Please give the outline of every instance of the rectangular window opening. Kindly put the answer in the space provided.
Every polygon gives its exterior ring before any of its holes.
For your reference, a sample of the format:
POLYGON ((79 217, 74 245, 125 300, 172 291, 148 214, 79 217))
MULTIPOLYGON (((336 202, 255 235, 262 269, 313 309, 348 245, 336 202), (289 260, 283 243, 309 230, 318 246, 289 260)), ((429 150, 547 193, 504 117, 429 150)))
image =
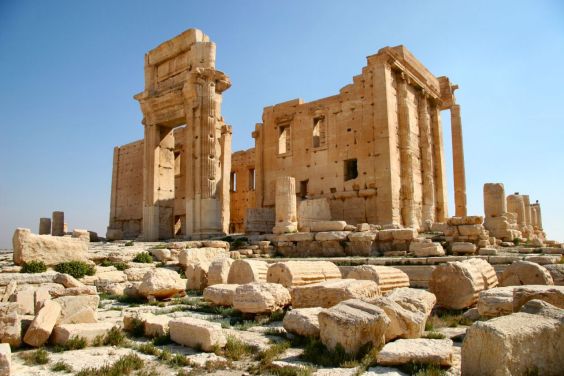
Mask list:
POLYGON ((236 192, 237 190, 237 176, 236 172, 231 172, 230 177, 230 188, 231 192, 236 192))
POLYGON ((308 194, 308 184, 309 180, 303 180, 305 181, 300 181, 300 193, 299 191, 300 198, 305 199, 307 198, 308 194))
POLYGON ((249 169, 249 190, 254 191, 256 186, 256 179, 255 170, 256 169, 253 168, 249 169))
POLYGON ((322 147, 326 145, 326 130, 325 121, 324 117, 317 117, 313 119, 312 143, 314 148, 322 147))
POLYGON ((344 161, 344 180, 347 181, 355 179, 358 177, 357 159, 350 159, 344 161))
POLYGON ((279 136, 278 153, 280 154, 284 154, 290 152, 291 148, 290 142, 291 140, 290 126, 288 125, 283 125, 279 126, 279 136))

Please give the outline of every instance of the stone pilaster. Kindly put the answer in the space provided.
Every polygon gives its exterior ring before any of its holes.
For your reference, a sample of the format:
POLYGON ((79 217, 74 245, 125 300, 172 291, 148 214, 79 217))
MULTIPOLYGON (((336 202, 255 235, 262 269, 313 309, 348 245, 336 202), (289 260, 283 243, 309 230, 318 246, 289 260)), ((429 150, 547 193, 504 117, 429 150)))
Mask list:
POLYGON ((63 236, 65 233, 64 212, 60 211, 54 211, 52 214, 52 224, 51 235, 54 236, 63 236))
POLYGON ((422 179, 422 194, 423 198, 422 213, 423 222, 429 220, 434 223, 435 217, 435 193, 433 157, 433 149, 432 147, 433 141, 431 129, 431 123, 428 100, 423 92, 419 99, 419 119, 420 135, 421 157, 422 179))
POLYGON ((455 216, 467 216, 466 189, 464 155, 463 142, 462 127, 460 111, 460 105, 455 104, 450 108, 451 120, 451 127, 453 158, 454 193, 455 201, 455 216))
POLYGON ((275 226, 273 229, 273 233, 278 234, 298 231, 297 230, 297 204, 295 184, 295 180, 293 177, 283 176, 276 179, 276 192, 275 207, 276 219, 275 226))
POLYGON ((437 104, 430 102, 431 126, 433 141, 433 160, 434 174, 435 196, 435 222, 445 223, 448 216, 448 212, 446 174, 446 166, 444 153, 443 134, 440 114, 440 110, 437 104))

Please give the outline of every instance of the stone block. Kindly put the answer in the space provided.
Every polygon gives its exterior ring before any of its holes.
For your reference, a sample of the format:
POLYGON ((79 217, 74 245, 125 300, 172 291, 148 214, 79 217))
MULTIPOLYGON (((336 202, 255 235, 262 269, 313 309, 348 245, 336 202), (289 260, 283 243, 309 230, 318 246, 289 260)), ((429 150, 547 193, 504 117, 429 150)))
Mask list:
POLYGON ((529 261, 515 261, 510 266, 505 269, 500 278, 500 286, 533 285, 555 285, 550 274, 547 269, 540 265, 529 261))
POLYGON ((309 241, 314 240, 315 236, 315 233, 309 232, 298 232, 294 233, 291 233, 281 234, 277 236, 277 241, 282 242, 294 242, 309 241))
POLYGON ((11 349, 9 344, 7 343, 0 343, 0 375, 3 376, 9 376, 12 374, 11 371, 12 370, 11 363, 11 349))
POLYGON ((189 262, 202 261, 210 262, 217 258, 222 257, 229 258, 229 252, 224 248, 214 247, 216 248, 207 247, 205 248, 194 248, 184 249, 179 252, 178 258, 181 265, 185 267, 189 262))
POLYGON ((384 266, 370 265, 360 265, 352 268, 346 278, 361 280, 371 280, 376 282, 382 294, 384 294, 396 288, 405 287, 409 287, 410 284, 408 275, 402 271, 396 268, 384 266))
POLYGON ((88 243, 90 242, 90 234, 87 230, 83 229, 74 229, 72 233, 72 238, 76 238, 84 241, 88 243))
POLYGON ((390 322, 385 333, 385 340, 388 342, 397 338, 417 338, 421 337, 425 329, 425 323, 428 317, 424 313, 418 310, 414 310, 414 311, 406 309, 391 299, 386 297, 379 297, 368 301, 372 304, 382 309, 386 314, 390 320, 390 322))
POLYGON ((453 255, 469 254, 473 254, 475 253, 477 248, 475 244, 468 242, 454 242, 451 247, 453 255))
POLYGON ((518 286, 513 289, 513 311, 516 312, 526 303, 531 300, 541 300, 551 304, 552 305, 559 308, 564 309, 564 286, 556 286, 534 285, 527 285, 525 286, 518 286))
POLYGON ((29 229, 19 228, 15 230, 12 241, 13 243, 13 260, 16 265, 20 265, 25 262, 36 261, 43 261, 46 265, 51 266, 64 262, 71 261, 82 261, 87 262, 86 253, 88 249, 88 244, 80 239, 56 236, 32 234, 29 229))
POLYGON ((413 312, 418 311, 422 312, 427 316, 429 316, 437 301, 437 299, 435 295, 425 290, 412 288, 396 288, 387 294, 386 297, 390 299, 406 309, 413 312))
POLYGON ((231 266, 228 276, 228 284, 244 284, 254 282, 266 282, 267 276, 268 265, 265 261, 253 260, 240 260, 235 260, 231 266))
POLYGON ((457 261, 453 262, 449 262, 445 264, 437 265, 432 274, 429 283, 429 291, 437 296, 437 304, 448 309, 461 309, 470 307, 477 302, 479 294, 484 288, 484 280, 482 274, 472 264, 457 261))
POLYGON ((217 284, 226 284, 228 281, 228 277, 231 266, 234 260, 230 258, 225 258, 221 257, 221 258, 213 260, 210 265, 208 271, 207 281, 207 285, 209 286, 217 284))
POLYGON ((319 232, 315 234, 315 240, 320 241, 340 241, 347 240, 347 238, 350 233, 351 232, 343 231, 331 231, 329 232, 319 232))
POLYGON ((215 305, 224 306, 232 306, 235 293, 235 291, 239 285, 237 284, 218 284, 206 287, 203 292, 203 299, 215 305))
POLYGON ((332 280, 308 285, 298 286, 291 290, 292 304, 293 308, 298 308, 321 307, 326 308, 331 307, 344 300, 353 299, 367 300, 381 295, 380 290, 376 282, 367 280, 343 279, 339 280, 332 280))
POLYGON ((233 308, 245 313, 253 313, 253 314, 274 312, 290 304, 291 298, 289 291, 280 284, 272 283, 262 283, 251 283, 238 286, 233 297, 233 308))
POLYGON ((561 347, 564 342, 564 325, 558 320, 533 314, 523 313, 515 313, 510 315, 498 317, 484 322, 476 322, 468 329, 462 347, 462 375, 497 375, 501 376, 524 375, 533 372, 540 375, 559 375, 564 374, 564 364, 562 360, 561 347))
POLYGON ((90 308, 94 313, 97 310, 100 299, 98 295, 83 295, 79 296, 63 296, 52 300, 56 302, 61 306, 61 313, 57 321, 57 325, 68 324, 74 321, 84 319, 91 317, 86 308, 90 308))
POLYGON ((394 240, 411 240, 415 239, 418 235, 418 233, 416 229, 410 228, 405 228, 403 229, 398 229, 392 230, 393 241, 394 240))
POLYGON ((498 287, 480 292, 477 304, 477 308, 480 315, 486 317, 493 317, 510 314, 513 312, 513 291, 515 287, 511 286, 506 287, 498 287))
POLYGON ((377 356, 377 364, 386 365, 425 364, 444 366, 451 366, 453 363, 453 342, 449 339, 421 339, 402 339, 386 344, 380 351, 377 356))
POLYGON ((473 225, 462 225, 458 226, 458 231, 461 236, 479 236, 484 230, 483 225, 479 224, 475 224, 473 225))
POLYGON ((205 320, 189 317, 182 317, 170 321, 169 324, 170 336, 172 341, 185 346, 200 349, 207 352, 211 352, 217 347, 221 348, 225 346, 227 342, 219 323, 213 323, 205 320))
POLYGON ((440 243, 432 242, 418 242, 412 241, 409 246, 409 252, 413 254, 414 256, 419 257, 424 257, 443 256, 445 255, 445 251, 440 243))
POLYGON ((552 278, 555 285, 558 285, 563 286, 564 284, 564 264, 549 264, 543 266, 548 270, 551 275, 552 278))
POLYGON ((373 347, 377 348, 381 346, 385 343, 385 333, 390 321, 383 310, 373 305, 357 299, 351 299, 342 302, 330 308, 322 310, 318 315, 320 330, 320 338, 322 342, 328 349, 333 350, 339 345, 349 354, 355 354, 366 344, 371 343, 373 347))
POLYGON ((344 230, 346 225, 347 225, 345 221, 313 221, 309 223, 309 228, 311 232, 316 232, 337 231, 342 231, 344 230))
POLYGON ((307 337, 319 337, 320 333, 318 314, 324 309, 320 307, 314 307, 312 308, 302 308, 294 309, 286 313, 283 320, 283 326, 288 332, 307 337))
MULTIPOLYGON (((194 290, 201 291, 208 286, 208 273, 210 265, 210 262, 206 261, 194 261, 190 262, 186 265, 184 270, 187 281, 186 288, 188 290, 194 290)), ((228 260, 227 258, 224 260, 228 260)))
POLYGON ((18 303, 0 303, 0 343, 7 343, 13 347, 18 348, 21 344, 21 317, 18 312, 18 303))
POLYGON ((30 326, 27 330, 23 339, 25 343, 34 347, 40 347, 46 343, 58 319, 61 312, 61 307, 56 301, 47 301, 35 317, 30 326))
POLYGON ((147 315, 144 321, 144 332, 145 336, 150 337, 156 337, 163 336, 167 334, 169 330, 169 322, 173 319, 166 315, 147 315))
POLYGON ((287 288, 309 284, 316 283, 323 281, 341 278, 341 273, 339 269, 334 263, 326 261, 288 261, 271 264, 267 272, 267 282, 281 284, 287 288))
POLYGON ((157 268, 149 271, 145 274, 138 288, 139 293, 143 296, 146 297, 152 296, 158 299, 162 299, 169 298, 180 293, 184 293, 186 288, 186 280, 182 280, 177 272, 167 269, 161 268, 157 268))
POLYGON ((55 326, 52 333, 51 340, 54 345, 63 345, 73 338, 77 337, 84 338, 89 345, 93 344, 95 339, 100 336, 104 336, 113 328, 115 324, 110 322, 101 322, 97 323, 66 324, 64 324, 55 326))
POLYGON ((471 258, 462 262, 467 263, 472 265, 479 271, 483 278, 484 282, 484 288, 489 289, 498 286, 498 280, 496 272, 494 269, 486 260, 477 258, 471 258))
POLYGON ((86 285, 76 279, 70 275, 68 274, 60 273, 55 276, 54 281, 55 282, 61 284, 66 288, 82 287, 86 285))

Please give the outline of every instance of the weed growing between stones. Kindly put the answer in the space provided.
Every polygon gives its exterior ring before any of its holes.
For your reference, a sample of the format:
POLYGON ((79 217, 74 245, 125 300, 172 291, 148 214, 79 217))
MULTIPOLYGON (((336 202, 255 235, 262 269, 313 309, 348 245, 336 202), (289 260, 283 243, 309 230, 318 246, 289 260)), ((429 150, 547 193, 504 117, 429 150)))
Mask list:
POLYGON ((31 261, 27 263, 25 261, 22 265, 21 270, 20 268, 20 273, 40 273, 44 272, 48 269, 47 268, 44 262, 39 260, 40 261, 31 261))
POLYGON ((40 349, 30 352, 25 353, 21 353, 20 356, 24 361, 25 365, 40 365, 47 364, 49 361, 49 355, 48 353, 45 349, 41 348, 40 349))
POLYGON ((60 273, 68 274, 75 278, 79 279, 87 275, 91 276, 95 274, 96 270, 94 266, 81 261, 71 261, 67 262, 60 263, 55 266, 55 270, 60 273))
POLYGON ((73 370, 71 366, 63 361, 58 361, 57 363, 53 364, 53 365, 50 369, 55 372, 62 372, 69 373, 73 372, 73 370))
POLYGON ((139 253, 134 257, 133 262, 142 263, 152 263, 153 261, 153 257, 147 252, 142 252, 140 253, 139 253))
POLYGON ((144 365, 144 361, 136 354, 129 354, 119 358, 116 362, 111 365, 106 365, 100 368, 87 368, 82 370, 75 375, 77 376, 109 376, 126 375, 130 375, 133 371, 142 369, 144 365))

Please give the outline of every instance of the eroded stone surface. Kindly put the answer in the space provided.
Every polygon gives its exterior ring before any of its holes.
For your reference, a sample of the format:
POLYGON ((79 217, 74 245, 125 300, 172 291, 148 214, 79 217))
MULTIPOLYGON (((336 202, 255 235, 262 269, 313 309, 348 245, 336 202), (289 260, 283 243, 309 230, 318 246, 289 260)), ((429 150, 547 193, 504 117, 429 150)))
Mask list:
POLYGON ((68 261, 87 261, 86 257, 86 253, 88 249, 88 243, 79 239, 57 236, 32 234, 29 229, 17 228, 13 236, 13 260, 16 265, 20 265, 25 262, 36 261, 42 261, 47 265, 51 266, 68 261))
POLYGON ((385 365, 400 365, 413 363, 418 364, 431 364, 435 365, 448 366, 452 365, 453 359, 453 342, 449 339, 400 339, 393 342, 388 343, 382 348, 378 354, 377 359, 378 364, 385 365))
POLYGON ((195 348, 200 348, 204 351, 213 351, 215 346, 223 347, 226 343, 226 339, 219 323, 214 323, 204 320, 185 317, 172 320, 169 323, 170 334, 171 340, 179 344, 195 348))
POLYGON ((436 266, 429 282, 429 291, 436 295, 437 300, 437 304, 443 307, 451 309, 461 309, 469 307, 477 302, 480 291, 484 290, 484 280, 482 274, 472 264, 456 261, 436 266))
POLYGON ((501 276, 500 281, 500 286, 536 285, 554 285, 551 275, 547 269, 540 265, 529 261, 514 261, 509 267, 505 269, 501 276))
POLYGON ((235 291, 239 285, 237 284, 215 284, 217 285, 209 286, 203 290, 203 298, 207 301, 215 305, 224 306, 232 306, 235 293, 235 291))
POLYGON ((302 308, 294 309, 286 313, 283 320, 283 327, 289 332, 308 337, 319 337, 319 325, 318 314, 322 311, 322 307, 314 307, 312 308, 302 308))
POLYGON ((380 296, 380 290, 378 286, 374 281, 349 279, 344 279, 340 280, 333 280, 307 285, 299 286, 291 289, 292 305, 295 308, 322 307, 326 308, 331 307, 344 300, 351 299, 358 299, 365 300, 380 296))
POLYGON ((168 298, 185 291, 186 287, 186 281, 181 279, 178 273, 174 271, 162 268, 157 268, 147 272, 138 288, 139 293, 144 297, 152 296, 158 299, 168 298))
POLYGON ((347 278, 351 279, 366 280, 371 280, 377 283, 382 293, 384 294, 396 288, 409 287, 409 278, 406 273, 396 268, 386 266, 372 265, 362 265, 353 267, 351 271, 347 274, 347 278))
POLYGON ((237 287, 233 298, 233 308, 245 313, 267 313, 276 311, 290 304, 291 300, 290 294, 286 288, 279 284, 271 283, 249 283, 237 287))
POLYGON ((335 279, 341 279, 341 273, 339 269, 334 263, 326 261, 287 261, 273 264, 268 267, 267 282, 283 284, 282 285, 287 288, 315 283, 335 279))

